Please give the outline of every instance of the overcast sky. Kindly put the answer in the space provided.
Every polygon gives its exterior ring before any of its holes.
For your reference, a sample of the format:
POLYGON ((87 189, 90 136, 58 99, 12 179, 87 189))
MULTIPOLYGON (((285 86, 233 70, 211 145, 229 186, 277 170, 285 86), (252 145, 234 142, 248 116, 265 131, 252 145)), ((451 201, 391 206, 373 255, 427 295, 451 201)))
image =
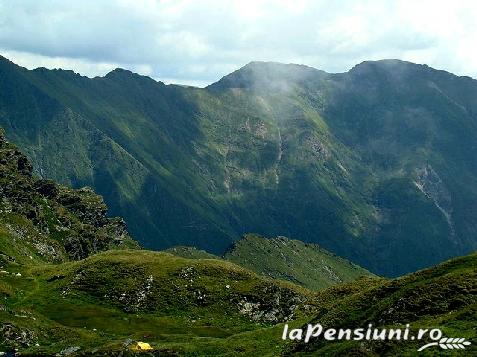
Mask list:
POLYGON ((213 82, 230 72, 253 60, 274 61, 305 64, 330 72, 342 72, 365 60, 396 58, 427 64, 433 67, 477 78, 477 1, 422 1, 418 0, 400 1, 371 0, 367 1, 307 1, 277 0, 273 1, 181 0, 88 0, 76 1, 52 0, 0 0, 0 54, 25 67, 66 68, 90 76, 102 75, 117 67, 126 68, 162 81, 203 86, 213 82))

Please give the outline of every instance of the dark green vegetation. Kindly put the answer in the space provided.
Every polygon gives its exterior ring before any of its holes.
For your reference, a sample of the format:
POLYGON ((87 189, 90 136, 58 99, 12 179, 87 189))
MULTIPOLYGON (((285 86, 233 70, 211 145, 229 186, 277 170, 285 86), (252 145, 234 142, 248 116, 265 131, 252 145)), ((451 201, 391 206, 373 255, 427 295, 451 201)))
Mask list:
POLYGON ((477 81, 402 61, 365 62, 342 74, 330 74, 303 66, 253 62, 205 89, 167 85, 122 69, 115 70, 104 77, 89 79, 69 71, 40 69, 29 71, 1 58, 0 63, 0 122, 10 139, 18 144, 31 159, 36 173, 74 187, 91 186, 106 199, 112 214, 124 217, 133 236, 147 248, 162 249, 178 245, 190 245, 221 255, 232 241, 251 231, 267 236, 283 236, 315 243, 380 275, 395 276, 437 263, 453 256, 466 254, 477 248, 477 160, 477 81))
MULTIPOLYGON (((415 351, 416 345, 308 345, 290 344, 280 339, 285 321, 292 328, 300 327, 310 321, 349 327, 368 322, 389 325, 415 322, 415 326, 439 326, 450 336, 475 338, 476 271, 477 255, 460 258, 437 267, 395 280, 363 277, 353 282, 323 290, 317 293, 291 283, 261 276, 237 265, 189 248, 179 248, 174 252, 196 258, 200 255, 207 259, 187 259, 163 252, 119 248, 135 247, 120 220, 105 218, 106 206, 91 190, 72 190, 48 181, 32 178, 29 161, 12 145, 0 139, 0 182, 2 203, 0 245, 0 352, 16 349, 24 356, 101 356, 134 355, 132 348, 136 341, 146 341, 154 347, 153 355, 178 355, 201 356, 221 355, 272 356, 291 353, 327 352, 334 355, 355 351, 359 356, 386 352, 392 355, 415 351)), ((300 278, 293 255, 298 252, 305 258, 324 260, 339 273, 348 263, 317 248, 281 238, 269 240, 249 235, 226 254, 232 259, 256 249, 251 262, 261 255, 260 242, 272 253, 290 254, 290 270, 300 278), (273 247, 285 243, 287 247, 273 247)), ((255 270, 272 265, 260 265, 254 264, 255 270)), ((273 266, 280 267, 278 259, 273 266)))

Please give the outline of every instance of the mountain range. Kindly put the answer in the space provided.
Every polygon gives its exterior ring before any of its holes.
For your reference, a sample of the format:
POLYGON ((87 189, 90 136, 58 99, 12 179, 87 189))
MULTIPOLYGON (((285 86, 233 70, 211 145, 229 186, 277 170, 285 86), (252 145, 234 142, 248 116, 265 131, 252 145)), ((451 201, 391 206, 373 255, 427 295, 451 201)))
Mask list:
POLYGON ((396 60, 364 62, 345 73, 331 74, 307 66, 264 62, 252 62, 206 88, 199 88, 170 85, 119 68, 102 77, 88 78, 67 70, 25 69, 1 57, 0 62, 0 125, 31 161, 35 175, 74 187, 90 186, 104 197, 112 215, 123 216, 131 233, 144 247, 157 250, 179 245, 193 246, 221 256, 234 240, 247 233, 256 233, 266 236, 284 236, 319 245, 379 275, 396 276, 430 266, 454 256, 466 254, 477 248, 477 81, 424 66, 396 60))
MULTIPOLYGON (((285 325, 292 329, 320 322, 326 326, 353 328, 369 323, 382 328, 394 328, 412 323, 411 333, 415 334, 418 328, 439 328, 445 336, 465 342, 466 353, 475 355, 475 316, 477 303, 476 254, 454 259, 437 266, 396 279, 381 278, 315 245, 280 237, 268 239, 251 233, 234 242, 221 258, 192 247, 174 247, 165 252, 155 252, 142 249, 132 240, 122 219, 108 217, 105 202, 92 189, 85 187, 76 190, 35 176, 28 158, 0 133, 0 355, 43 356, 209 356, 238 355, 243 356, 332 355, 381 356, 412 355, 428 341, 328 341, 314 340, 308 344, 297 341, 285 341, 281 338, 285 325), (148 351, 138 350, 146 345, 148 351)), ((438 346, 423 353, 433 356, 438 346)))

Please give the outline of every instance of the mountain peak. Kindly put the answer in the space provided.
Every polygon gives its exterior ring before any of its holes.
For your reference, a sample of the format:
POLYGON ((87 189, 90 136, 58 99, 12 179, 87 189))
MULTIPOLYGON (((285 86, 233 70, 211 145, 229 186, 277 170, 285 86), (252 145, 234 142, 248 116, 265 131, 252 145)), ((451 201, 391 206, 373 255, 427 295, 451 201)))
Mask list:
POLYGON ((267 89, 283 91, 289 89, 289 85, 300 83, 309 78, 319 78, 325 76, 325 72, 316 69, 305 65, 293 64, 286 64, 275 62, 252 61, 239 69, 225 76, 217 82, 207 87, 213 89, 229 89, 233 88, 254 89, 267 89))
POLYGON ((420 64, 397 59, 385 59, 373 61, 365 61, 356 65, 348 71, 345 75, 353 79, 362 83, 377 83, 383 80, 390 81, 394 81, 395 85, 398 83, 414 86, 416 85, 416 81, 420 80, 434 82, 446 83, 461 87, 462 86, 468 86, 472 87, 462 91, 467 92, 466 97, 470 92, 474 93, 475 79, 468 76, 460 76, 444 70, 433 68, 426 64, 420 64))
POLYGON ((132 71, 118 67, 111 71, 107 73, 104 77, 107 78, 127 77, 131 77, 135 75, 132 71))
POLYGON ((367 60, 353 66, 349 71, 349 73, 361 72, 376 71, 374 70, 398 71, 406 68, 422 66, 414 63, 396 59, 382 59, 380 60, 367 60))
POLYGON ((163 82, 154 80, 153 78, 133 72, 129 70, 121 68, 118 67, 111 71, 106 74, 103 78, 113 80, 135 80, 150 81, 157 84, 164 84, 163 82))
POLYGON ((0 64, 1 66, 6 68, 9 67, 14 68, 16 67, 23 68, 13 62, 7 58, 1 55, 0 56, 0 64))

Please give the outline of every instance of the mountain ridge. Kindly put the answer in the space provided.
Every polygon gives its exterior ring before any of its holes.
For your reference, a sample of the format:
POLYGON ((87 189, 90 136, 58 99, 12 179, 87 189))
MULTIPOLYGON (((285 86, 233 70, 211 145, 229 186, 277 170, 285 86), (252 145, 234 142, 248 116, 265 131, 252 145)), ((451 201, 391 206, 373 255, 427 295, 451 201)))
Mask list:
MULTIPOLYGON (((370 60, 365 60, 353 66, 349 70, 338 72, 329 72, 306 64, 292 63, 286 63, 277 61, 255 60, 250 61, 231 73, 241 71, 249 66, 262 65, 275 65, 297 67, 309 69, 329 75, 336 75, 345 74, 357 67, 368 64, 393 63, 406 64, 426 68, 436 72, 440 72, 451 75, 458 78, 476 81, 477 79, 469 75, 458 75, 448 70, 435 68, 424 63, 416 63, 411 61, 394 58, 382 58, 384 59, 370 60)), ((0 54, 0 61, 7 62, 23 69, 33 71, 37 70, 70 72, 85 78, 93 79, 96 78, 104 78, 109 74, 118 70, 132 73, 142 77, 147 77, 159 83, 164 83, 163 81, 155 79, 147 75, 136 73, 129 69, 121 67, 117 67, 102 75, 91 77, 69 69, 57 68, 36 67, 31 69, 21 66, 8 58, 0 54)), ((206 86, 207 87, 211 86, 219 82, 221 78, 225 77, 230 74, 227 74, 206 86)), ((179 84, 171 83, 166 85, 179 86, 183 86, 179 84)), ((199 88, 193 86, 188 87, 199 88)))
POLYGON ((226 251, 220 257, 192 247, 173 247, 164 251, 178 256, 190 259, 222 259, 236 264, 264 276, 288 281, 314 291, 319 290, 363 277, 376 277, 368 271, 350 262, 327 251, 315 244, 309 244, 296 240, 291 240, 285 237, 266 238, 256 234, 246 234, 240 239, 234 241, 226 251))
POLYGON ((477 246, 474 203, 477 193, 472 184, 477 176, 477 169, 472 157, 476 149, 477 125, 477 82, 418 66, 413 67, 412 78, 380 71, 371 74, 323 74, 317 70, 305 69, 306 75, 285 73, 277 78, 276 86, 271 90, 273 75, 259 73, 258 85, 252 92, 242 88, 189 88, 165 85, 138 77, 118 81, 106 78, 67 77, 50 70, 38 72, 18 69, 14 64, 0 67, 0 120, 11 140, 17 143, 32 160, 36 173, 76 187, 90 185, 103 195, 113 215, 124 216, 132 233, 146 248, 162 249, 176 245, 194 245, 220 255, 232 242, 250 231, 269 236, 281 235, 319 245, 376 273, 395 276, 431 265, 455 255, 465 254, 477 246))

